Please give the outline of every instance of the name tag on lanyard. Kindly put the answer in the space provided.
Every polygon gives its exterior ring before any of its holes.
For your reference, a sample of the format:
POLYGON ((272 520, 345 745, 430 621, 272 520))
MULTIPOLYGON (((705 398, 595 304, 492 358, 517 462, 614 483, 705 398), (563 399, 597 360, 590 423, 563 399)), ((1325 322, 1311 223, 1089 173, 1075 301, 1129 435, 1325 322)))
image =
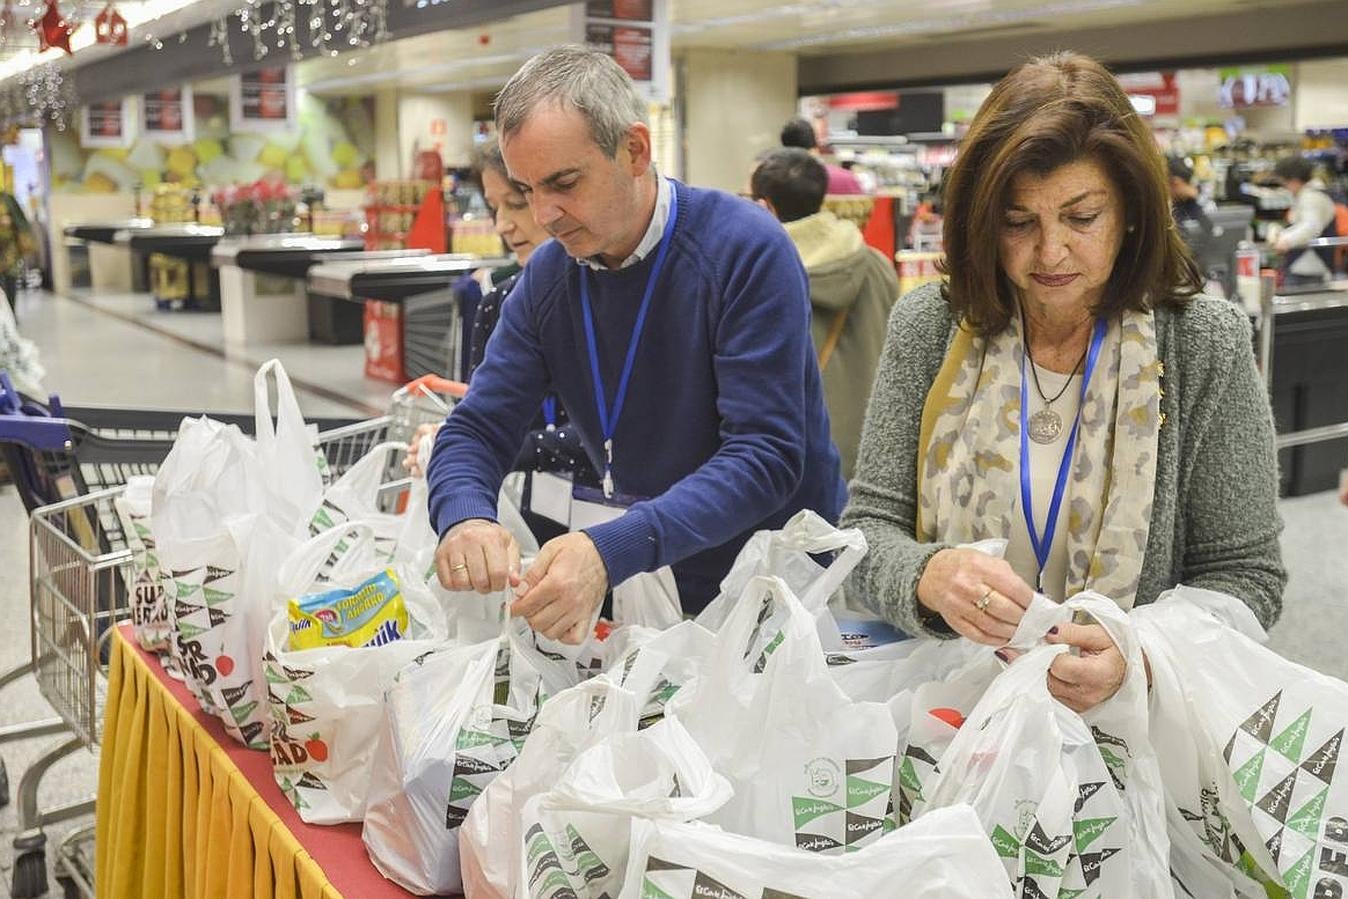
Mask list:
POLYGON ((576 532, 621 518, 632 505, 644 500, 646 498, 617 492, 608 497, 601 489, 577 485, 572 490, 570 510, 570 531, 576 532))
POLYGON ((570 527, 572 493, 572 483, 569 477, 548 472, 534 471, 531 476, 530 511, 564 526, 570 527))

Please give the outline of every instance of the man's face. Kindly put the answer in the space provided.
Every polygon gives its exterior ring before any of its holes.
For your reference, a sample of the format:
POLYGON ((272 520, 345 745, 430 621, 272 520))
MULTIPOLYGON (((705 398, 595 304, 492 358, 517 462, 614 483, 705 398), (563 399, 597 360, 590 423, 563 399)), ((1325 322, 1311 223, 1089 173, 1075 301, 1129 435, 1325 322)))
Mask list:
POLYGON ((646 223, 638 220, 642 211, 637 199, 637 183, 650 169, 649 130, 642 124, 633 125, 610 160, 595 141, 583 114, 569 107, 544 106, 534 111, 520 129, 502 139, 501 148, 514 185, 528 200, 535 222, 560 242, 571 257, 614 256, 635 243, 646 223))

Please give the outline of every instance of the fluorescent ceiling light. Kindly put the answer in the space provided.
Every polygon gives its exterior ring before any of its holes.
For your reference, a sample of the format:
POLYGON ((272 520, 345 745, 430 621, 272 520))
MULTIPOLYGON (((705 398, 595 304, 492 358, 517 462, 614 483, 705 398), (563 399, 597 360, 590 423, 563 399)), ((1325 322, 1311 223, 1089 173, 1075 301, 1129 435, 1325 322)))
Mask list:
POLYGON ((408 92, 423 93, 448 93, 453 92, 482 90, 502 87, 509 80, 510 74, 502 74, 500 75, 490 76, 423 86, 413 86, 404 89, 408 92))
POLYGON ((1011 25, 1046 17, 1078 15, 1083 13, 1141 5, 1145 0, 1071 0, 1013 11, 989 11, 927 19, 919 19, 887 25, 864 26, 827 33, 762 43, 753 47, 758 50, 786 50, 840 43, 945 32, 980 29, 998 25, 1011 25))
POLYGON ((400 68, 395 65, 377 72, 329 78, 307 83, 306 88, 312 92, 342 90, 402 79, 446 75, 476 67, 500 65, 524 61, 545 48, 539 47, 506 53, 459 59, 452 62, 406 69, 400 68))

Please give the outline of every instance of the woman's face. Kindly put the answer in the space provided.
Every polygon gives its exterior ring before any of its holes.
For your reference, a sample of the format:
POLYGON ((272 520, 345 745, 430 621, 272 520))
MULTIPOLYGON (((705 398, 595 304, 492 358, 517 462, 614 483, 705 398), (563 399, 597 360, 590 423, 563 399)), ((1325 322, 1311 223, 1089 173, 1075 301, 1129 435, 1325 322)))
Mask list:
POLYGON ((484 197, 493 214, 496 232, 516 255, 521 265, 525 264, 535 248, 549 237, 546 231, 539 227, 534 220, 526 198, 511 187, 503 174, 491 168, 484 168, 481 175, 484 197))
POLYGON ((1095 159, 1087 158, 1068 163, 1043 176, 1023 171, 1012 180, 1007 207, 1001 212, 1000 265, 1019 292, 1023 301, 1044 312, 1084 311, 1100 300, 1120 249, 1125 228, 1122 198, 1105 170, 1095 159))

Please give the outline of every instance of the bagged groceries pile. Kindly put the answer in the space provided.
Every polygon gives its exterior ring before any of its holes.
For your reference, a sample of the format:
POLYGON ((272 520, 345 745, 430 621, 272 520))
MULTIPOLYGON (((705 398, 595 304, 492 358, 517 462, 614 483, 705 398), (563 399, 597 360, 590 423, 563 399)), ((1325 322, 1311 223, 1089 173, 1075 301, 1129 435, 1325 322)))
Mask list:
MULTIPOLYGON (((713 603, 696 620, 679 620, 667 571, 637 577, 615 592, 616 621, 577 647, 547 641, 506 613, 509 597, 449 594, 436 583, 424 480, 412 478, 393 505, 385 501, 402 445, 379 445, 334 480, 278 363, 257 373, 257 438, 207 419, 184 420, 176 446, 153 483, 130 487, 119 508, 135 551, 138 636, 242 744, 271 752, 276 783, 308 823, 363 822, 363 841, 377 870, 415 894, 518 899, 831 899, 872 896, 1337 898, 1348 894, 1348 775, 1337 764, 1348 721, 1348 685, 1284 660, 1263 646, 1264 632, 1235 598, 1183 586, 1128 614, 1102 596, 1084 593, 1059 606, 1037 596, 1009 645, 1021 652, 1007 665, 986 645, 918 639, 868 646, 847 639, 840 589, 867 547, 859 531, 838 530, 808 511, 748 542, 713 603), (1080 715, 1048 694, 1046 670, 1065 648, 1042 639, 1057 624, 1089 618, 1103 626, 1128 662, 1127 677, 1113 698, 1080 715), (277 385, 274 424, 267 380, 277 385)), ((529 556, 538 550, 504 494, 501 511, 529 556)))

